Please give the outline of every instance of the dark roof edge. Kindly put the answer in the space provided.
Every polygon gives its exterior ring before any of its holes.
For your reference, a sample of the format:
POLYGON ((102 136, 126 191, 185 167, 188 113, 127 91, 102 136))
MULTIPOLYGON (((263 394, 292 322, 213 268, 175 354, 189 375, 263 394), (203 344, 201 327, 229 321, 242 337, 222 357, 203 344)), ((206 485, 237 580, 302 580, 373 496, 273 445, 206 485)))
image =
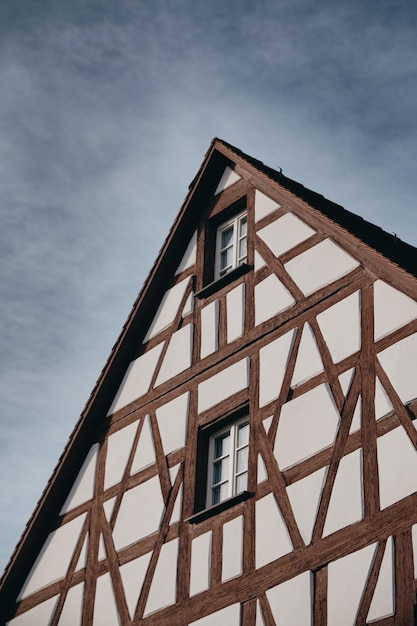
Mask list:
POLYGON ((388 233, 378 226, 351 212, 340 205, 328 200, 322 195, 305 187, 296 181, 289 178, 280 172, 275 170, 221 139, 217 139, 217 141, 259 171, 313 207, 360 239, 365 243, 417 278, 417 248, 403 241, 394 234, 388 233))

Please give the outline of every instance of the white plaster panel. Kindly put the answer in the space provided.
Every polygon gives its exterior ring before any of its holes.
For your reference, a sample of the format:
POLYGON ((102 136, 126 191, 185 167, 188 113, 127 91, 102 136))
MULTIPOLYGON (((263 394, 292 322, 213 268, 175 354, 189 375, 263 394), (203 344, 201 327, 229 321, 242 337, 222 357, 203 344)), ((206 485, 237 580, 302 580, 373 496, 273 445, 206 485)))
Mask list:
POLYGON ((120 386, 107 415, 110 415, 145 394, 148 390, 159 358, 165 342, 162 342, 130 363, 125 375, 120 386))
POLYGON ((223 524, 223 548, 222 571, 222 582, 239 575, 242 573, 243 539, 243 515, 223 524))
POLYGON ((199 384, 198 389, 198 409, 200 413, 215 405, 241 390, 247 388, 249 383, 249 358, 245 358, 230 366, 199 384))
POLYGON ((110 574, 107 573, 97 579, 96 592, 94 607, 93 626, 115 626, 120 623, 119 615, 117 609, 116 600, 110 574))
POLYGON ((257 600, 256 617, 256 621, 255 626, 266 626, 264 621, 262 611, 259 600, 257 600))
POLYGON ((174 524, 176 522, 180 521, 181 517, 182 505, 183 489, 183 485, 181 484, 180 488, 179 488, 170 520, 170 524, 174 524))
POLYGON ((279 396, 288 361, 289 355, 293 342, 295 331, 293 330, 278 338, 272 341, 261 349, 259 353, 260 357, 259 397, 260 407, 264 406, 279 396))
POLYGON ((83 543, 77 563, 75 568, 75 572, 86 567, 87 562, 88 548, 89 533, 87 532, 83 543))
POLYGON ((104 488, 105 490, 121 481, 123 477, 138 425, 137 421, 108 436, 107 444, 107 451, 105 467, 105 471, 104 488))
POLYGON ((92 446, 80 470, 72 488, 60 512, 61 515, 89 500, 93 498, 94 494, 95 474, 99 447, 98 443, 92 446))
POLYGON ((417 380, 415 366, 415 359, 417 352, 417 333, 403 339, 378 354, 378 358, 382 366, 389 377, 391 382, 395 388, 403 403, 405 403, 417 397, 417 380))
POLYGON ((340 278, 352 271, 360 265, 357 261, 329 239, 327 239, 292 259, 285 264, 285 268, 296 283, 306 296, 340 278))
POLYGON ((317 320, 334 362, 336 363, 359 350, 361 345, 360 303, 360 292, 357 291, 321 313, 317 316, 317 320))
POLYGON ((348 370, 339 376, 339 381, 341 385, 343 393, 344 393, 345 397, 346 397, 350 388, 353 378, 355 372, 355 368, 353 368, 348 370))
POLYGON ((311 328, 310 324, 306 323, 303 329, 293 376, 291 384, 293 387, 301 383, 311 377, 322 372, 324 368, 314 335, 311 328))
POLYGON ((118 550, 125 546, 129 545, 158 530, 164 506, 158 477, 156 476, 149 480, 131 489, 124 494, 113 532, 113 537, 116 549, 118 550), (146 514, 144 514, 144 503, 146 503, 146 514))
POLYGON ((390 413, 393 409, 392 405, 378 377, 376 379, 375 396, 375 414, 377 420, 390 413))
POLYGON ((107 556, 103 536, 104 535, 100 534, 99 545, 98 555, 98 559, 99 561, 103 560, 108 557, 107 556))
POLYGON ((182 281, 166 291, 160 305, 154 318, 144 339, 144 342, 146 342, 163 330, 172 324, 177 313, 182 299, 191 279, 189 277, 182 281))
POLYGON ((255 286, 255 326, 267 320, 281 312, 287 309, 295 303, 294 299, 274 273, 266 278, 255 286))
POLYGON ((256 502, 256 567, 258 568, 291 552, 293 547, 289 537, 287 528, 283 520, 272 492, 256 502))
POLYGON ((216 195, 232 185, 236 182, 241 178, 237 173, 228 166, 227 166, 224 171, 222 176, 219 182, 214 195, 216 195))
POLYGON ((262 424, 266 434, 268 434, 270 426, 271 426, 273 420, 273 416, 270 416, 262 420, 262 424))
POLYGON ((255 190, 255 221, 258 221, 264 217, 268 215, 280 207, 278 203, 267 196, 258 190, 255 190))
POLYGON ((374 620, 383 618, 394 614, 394 581, 393 572, 394 568, 393 553, 393 544, 392 537, 388 537, 378 579, 368 614, 367 620, 374 620))
POLYGON ((163 545, 159 557, 152 581, 144 615, 146 615, 164 607, 175 603, 176 597, 176 582, 178 554, 178 539, 175 539, 163 545))
POLYGON ((75 626, 82 623, 83 595, 84 597, 84 583, 82 582, 69 589, 65 600, 60 618, 58 622, 58 626, 75 626))
POLYGON ((130 471, 132 475, 140 471, 151 464, 155 463, 155 451, 150 420, 150 416, 146 415, 143 419, 143 423, 130 471))
POLYGON ((185 370, 191 366, 193 334, 193 324, 190 323, 178 330, 172 335, 156 381, 155 386, 159 385, 185 370))
POLYGON ((58 596, 54 596, 15 618, 6 623, 7 626, 46 626, 50 623, 58 601, 58 596))
POLYGON ((177 476, 179 470, 181 466, 181 464, 179 463, 172 467, 169 467, 169 473, 171 485, 173 486, 177 476))
POLYGON ((133 619, 134 613, 144 580, 151 556, 151 552, 148 553, 121 566, 119 569, 126 597, 126 600, 131 618, 133 619))
POLYGON ((254 270, 257 271, 266 265, 266 263, 264 259, 261 255, 257 250, 255 250, 254 257, 254 270))
POLYGON ((365 586, 375 552, 375 543, 360 550, 328 564, 328 626, 353 626, 360 602, 365 586))
POLYGON ((258 236, 265 242, 276 257, 278 257, 292 248, 315 234, 315 231, 308 226, 292 213, 288 213, 257 232, 258 236))
POLYGON ((18 597, 19 600, 48 585, 64 577, 65 576, 78 541, 86 517, 86 513, 77 517, 73 520, 63 525, 55 531, 49 534, 48 538, 42 548, 32 568, 18 597))
POLYGON ((287 487, 288 496, 294 513, 295 518, 302 536, 307 546, 310 543, 319 504, 325 476, 328 468, 324 467, 287 487))
POLYGON ((211 550, 212 534, 211 530, 197 537, 192 540, 191 553, 190 589, 190 596, 194 595, 209 588, 210 584, 211 550))
POLYGON ((188 297, 185 303, 182 313, 182 317, 184 318, 191 313, 194 309, 194 294, 195 293, 191 292, 188 297))
POLYGON ((362 458, 361 449, 358 449, 353 452, 343 457, 340 461, 332 491, 323 532, 323 536, 327 536, 343 527, 347 526, 362 519, 363 515, 362 486, 362 458))
POLYGON ((242 336, 244 329, 245 301, 245 285, 242 283, 228 293, 226 297, 227 307, 227 342, 229 343, 242 336))
POLYGON ((358 399, 352 419, 351 425, 349 430, 349 434, 351 434, 355 432, 361 428, 361 419, 362 403, 362 399, 359 395, 358 399))
POLYGON ((274 453, 282 470, 313 455, 323 449, 333 444, 339 423, 339 415, 327 385, 321 385, 283 405, 280 418, 274 449, 274 453))
POLYGON ((417 302, 406 295, 381 280, 374 282, 374 294, 375 340, 399 328, 417 317, 417 302))
POLYGON ((218 334, 219 312, 219 304, 218 299, 201 309, 201 341, 200 354, 201 358, 204 358, 218 349, 218 334))
POLYGON ((258 465, 257 478, 258 484, 268 479, 268 476, 265 464, 261 454, 258 454, 258 465))
POLYGON ((384 508, 417 491, 417 453, 408 436, 402 426, 400 426, 378 438, 377 443, 381 508, 384 508))
POLYGON ((103 507, 107 521, 110 522, 115 503, 117 498, 115 497, 114 497, 104 502, 103 503, 103 507))
POLYGON ((287 626, 309 626, 312 622, 312 607, 311 590, 312 584, 310 572, 307 571, 281 584, 266 591, 266 595, 268 599, 276 624, 281 624, 287 626))
POLYGON ((189 398, 189 392, 179 396, 173 400, 163 405, 156 410, 156 415, 164 451, 166 455, 175 450, 184 447, 187 431, 189 398))
POLYGON ((195 264, 196 260, 197 238, 197 231, 195 231, 188 245, 181 262, 176 270, 175 275, 179 274, 183 271, 191 267, 195 264))
POLYGON ((240 626, 240 604, 234 604, 191 623, 190 622, 190 626, 240 626))

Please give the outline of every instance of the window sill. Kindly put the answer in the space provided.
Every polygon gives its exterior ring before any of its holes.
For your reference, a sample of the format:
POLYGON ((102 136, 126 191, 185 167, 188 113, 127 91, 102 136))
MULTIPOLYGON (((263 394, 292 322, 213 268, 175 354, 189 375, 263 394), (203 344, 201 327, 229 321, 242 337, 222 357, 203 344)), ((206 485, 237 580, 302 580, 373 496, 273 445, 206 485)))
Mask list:
POLYGON ((218 514, 225 510, 226 510, 239 503, 247 500, 254 495, 252 492, 244 491, 213 506, 198 512, 185 520, 187 523, 197 524, 218 514))
POLYGON ((246 263, 243 263, 226 274, 220 278, 210 283, 204 287, 199 291, 195 293, 195 298, 204 298, 210 296, 218 290, 232 282, 236 279, 245 274, 249 272, 252 268, 252 266, 246 263))

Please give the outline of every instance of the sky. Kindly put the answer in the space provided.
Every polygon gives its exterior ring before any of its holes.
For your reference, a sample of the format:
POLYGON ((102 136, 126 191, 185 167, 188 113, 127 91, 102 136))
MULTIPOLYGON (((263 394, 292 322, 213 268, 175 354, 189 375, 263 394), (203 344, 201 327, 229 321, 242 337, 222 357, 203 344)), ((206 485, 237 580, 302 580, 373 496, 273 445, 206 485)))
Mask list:
POLYGON ((2 0, 0 7, 0 413, 0 572, 4 569, 100 373, 213 138, 218 137, 358 214, 417 247, 417 125, 417 4, 411 0, 205 0, 36 0, 2 0))

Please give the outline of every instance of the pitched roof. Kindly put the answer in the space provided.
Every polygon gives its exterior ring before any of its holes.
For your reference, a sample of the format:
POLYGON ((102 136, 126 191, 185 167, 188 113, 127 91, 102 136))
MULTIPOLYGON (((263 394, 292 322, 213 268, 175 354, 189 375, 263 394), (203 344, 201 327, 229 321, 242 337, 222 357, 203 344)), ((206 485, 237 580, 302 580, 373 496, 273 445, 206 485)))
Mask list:
POLYGON ((403 241, 395 235, 385 231, 380 227, 347 210, 342 206, 327 199, 322 195, 305 187, 300 183, 287 177, 280 171, 275 170, 224 141, 219 139, 214 139, 213 144, 219 143, 272 180, 278 183, 293 194, 307 203, 360 239, 365 243, 413 275, 417 277, 417 248, 403 241))
POLYGON ((214 138, 200 168, 190 185, 188 194, 133 307, 82 414, 25 530, 0 582, 0 590, 5 596, 17 594, 24 574, 25 561, 35 547, 44 540, 50 521, 50 517, 55 514, 56 500, 60 499, 74 473, 74 467, 80 464, 87 451, 92 433, 103 424, 103 419, 124 374, 127 365, 133 357, 132 352, 145 333, 155 311, 155 303, 160 292, 160 282, 172 273, 172 268, 181 256, 181 246, 185 245, 195 228, 199 216, 198 211, 202 198, 213 197, 214 191, 226 164, 238 165, 249 168, 251 176, 256 180, 266 177, 309 205, 412 275, 417 276, 417 249, 311 190, 246 154, 222 140, 214 138))

